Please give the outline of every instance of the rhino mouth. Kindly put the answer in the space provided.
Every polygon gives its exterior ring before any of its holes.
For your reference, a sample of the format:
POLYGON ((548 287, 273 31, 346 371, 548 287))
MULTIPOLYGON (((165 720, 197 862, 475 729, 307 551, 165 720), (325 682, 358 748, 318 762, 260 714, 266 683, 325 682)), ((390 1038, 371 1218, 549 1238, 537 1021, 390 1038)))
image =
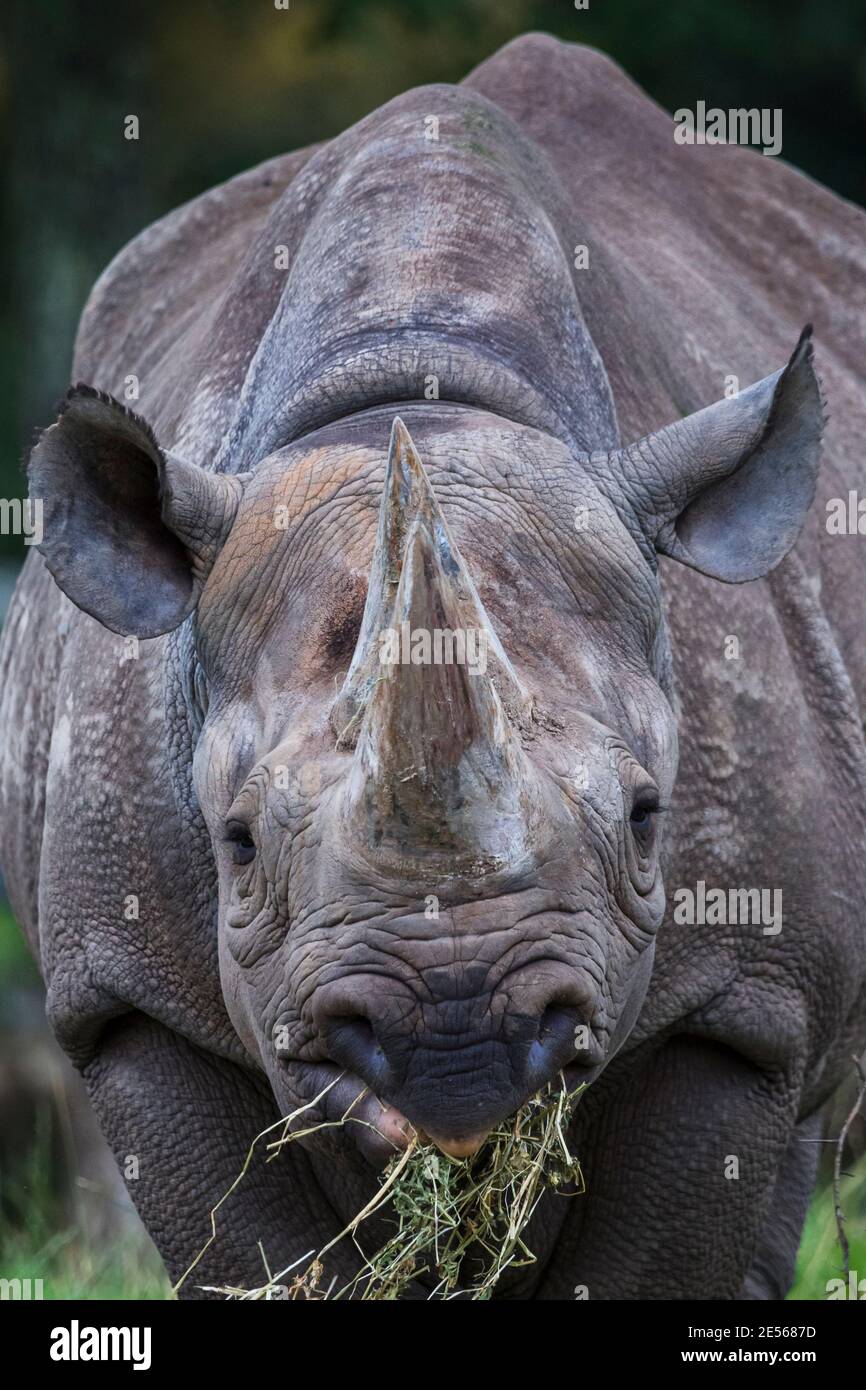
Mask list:
MULTIPOLYGON (((362 1156, 379 1171, 397 1154, 404 1152, 414 1138, 433 1144, 450 1158, 462 1159, 474 1156, 488 1137, 489 1128, 479 1132, 448 1135, 431 1134, 417 1127, 395 1106, 380 1098, 360 1076, 329 1061, 303 1065, 304 1092, 315 1100, 308 1101, 292 1126, 293 1130, 309 1133, 312 1138, 321 1133, 343 1135, 355 1143, 362 1156)), ((560 1074, 564 1089, 569 1093, 593 1080, 602 1067, 577 1062, 563 1067, 560 1074)))

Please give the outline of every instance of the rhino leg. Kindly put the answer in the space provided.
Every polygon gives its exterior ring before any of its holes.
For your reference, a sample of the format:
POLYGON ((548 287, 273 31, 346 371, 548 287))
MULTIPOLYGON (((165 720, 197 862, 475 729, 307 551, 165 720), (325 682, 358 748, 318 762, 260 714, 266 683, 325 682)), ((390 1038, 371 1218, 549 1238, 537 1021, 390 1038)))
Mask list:
POLYGON ((794 1126, 799 1088, 783 1075, 760 1070, 732 1050, 702 1038, 678 1035, 657 1048, 642 1048, 617 1063, 590 1090, 578 1110, 574 1143, 586 1176, 587 1194, 577 1198, 537 1294, 540 1298, 639 1299, 737 1299, 764 1230, 764 1220, 794 1126))
POLYGON ((796 1126, 776 1182, 771 1205, 759 1244, 740 1296, 744 1300, 783 1300, 793 1282, 797 1253, 808 1206, 816 1182, 823 1118, 820 1111, 796 1126))
MULTIPOLYGON (((252 1073, 200 1050, 152 1019, 128 1014, 108 1029, 97 1057, 83 1071, 100 1124, 124 1176, 131 1196, 174 1281, 188 1269, 210 1234, 210 1212, 239 1174, 253 1138, 279 1118, 268 1086, 252 1073), (138 1160, 138 1178, 128 1178, 132 1159, 138 1160)), ((340 1229, 311 1177, 307 1156, 295 1146, 271 1164, 256 1159, 233 1195, 217 1212, 217 1238, 181 1288, 181 1298, 202 1298, 201 1285, 259 1287, 267 1282, 258 1241, 262 1245, 273 1274, 311 1250, 317 1250, 340 1229)), ((332 1265, 331 1273, 355 1272, 332 1265)))

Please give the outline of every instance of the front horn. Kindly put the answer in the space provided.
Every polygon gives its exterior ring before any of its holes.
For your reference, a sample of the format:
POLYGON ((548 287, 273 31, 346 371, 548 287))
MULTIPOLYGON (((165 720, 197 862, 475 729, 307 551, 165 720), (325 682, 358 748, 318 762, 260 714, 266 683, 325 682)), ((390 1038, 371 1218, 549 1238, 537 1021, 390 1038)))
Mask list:
POLYGON ((519 738, 503 702, 519 713, 530 704, 492 629, 474 585, 451 534, 405 425, 397 418, 393 426, 369 590, 356 651, 332 717, 342 747, 358 739, 351 784, 353 813, 364 816, 367 840, 375 847, 387 844, 402 853, 440 852, 461 858, 478 850, 486 868, 512 858, 526 825, 526 796, 531 779, 519 738))

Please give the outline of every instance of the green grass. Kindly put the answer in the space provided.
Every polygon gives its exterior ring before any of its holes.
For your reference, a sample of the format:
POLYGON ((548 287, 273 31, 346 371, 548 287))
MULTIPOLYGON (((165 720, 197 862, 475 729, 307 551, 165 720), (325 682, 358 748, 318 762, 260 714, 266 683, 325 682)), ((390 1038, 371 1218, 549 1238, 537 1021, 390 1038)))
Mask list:
POLYGON ((3 1242, 0 1263, 6 1278, 43 1279, 43 1297, 47 1300, 143 1301, 169 1299, 171 1291, 169 1282, 155 1249, 150 1242, 138 1237, 128 1237, 100 1249, 92 1247, 76 1230, 70 1229, 36 1241, 28 1234, 17 1241, 3 1242))
POLYGON ((43 1297, 48 1300, 127 1300, 164 1299, 170 1296, 170 1284, 152 1242, 136 1224, 118 1237, 93 1239, 86 1230, 71 1221, 55 1188, 51 1125, 47 1117, 41 1121, 33 1143, 14 1174, 0 1177, 0 1278, 43 1280, 43 1297))
MULTIPOLYGON (((810 1206, 801 1241, 794 1284, 788 1296, 789 1301, 827 1299, 827 1282, 843 1276, 843 1271, 831 1189, 825 1186, 817 1191, 810 1206)), ((850 1247, 850 1270, 857 1270, 860 1278, 866 1278, 866 1159, 862 1159, 854 1168, 851 1176, 841 1181, 842 1208, 846 1216, 846 1231, 850 1247)))

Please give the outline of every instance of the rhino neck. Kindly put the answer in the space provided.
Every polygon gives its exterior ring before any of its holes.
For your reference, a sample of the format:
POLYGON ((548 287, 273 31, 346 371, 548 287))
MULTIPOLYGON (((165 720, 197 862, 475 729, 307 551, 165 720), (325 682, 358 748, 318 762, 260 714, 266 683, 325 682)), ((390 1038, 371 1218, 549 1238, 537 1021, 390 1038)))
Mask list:
MULTIPOLYGON (((240 470, 305 434, 373 405, 437 399, 480 408, 554 434, 580 450, 614 447, 618 440, 615 412, 604 366, 584 322, 576 287, 581 273, 571 268, 581 229, 565 206, 561 187, 541 152, 498 107, 465 89, 439 86, 415 90, 377 111, 316 154, 270 214, 252 259, 282 257, 282 286, 275 311, 251 361, 217 468, 240 470)), ((243 298, 243 282, 232 295, 243 298)))

